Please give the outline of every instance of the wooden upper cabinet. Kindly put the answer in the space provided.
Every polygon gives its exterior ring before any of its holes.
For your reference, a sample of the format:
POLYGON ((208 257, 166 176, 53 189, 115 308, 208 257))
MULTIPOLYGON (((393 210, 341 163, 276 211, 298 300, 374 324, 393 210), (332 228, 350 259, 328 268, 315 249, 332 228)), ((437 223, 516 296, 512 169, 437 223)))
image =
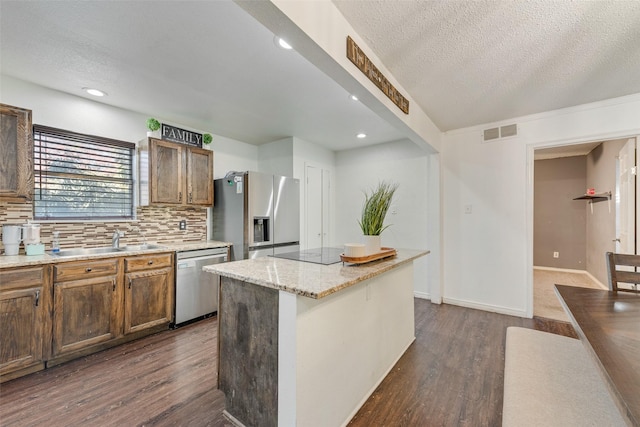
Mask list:
POLYGON ((183 183, 183 178, 184 174, 183 147, 174 143, 158 140, 151 140, 150 147, 150 177, 151 199, 151 203, 168 204, 183 204, 186 196, 183 183))
POLYGON ((188 147, 187 156, 187 191, 188 203, 193 205, 212 206, 213 202, 213 152, 208 150, 191 147, 188 147))
POLYGON ((167 141, 150 138, 140 144, 139 154, 141 187, 140 192, 140 204, 174 205, 193 206, 213 206, 213 152, 208 150, 167 141))
POLYGON ((24 109, 0 103, 0 201, 21 202, 32 199, 33 189, 33 143, 31 110, 24 109))

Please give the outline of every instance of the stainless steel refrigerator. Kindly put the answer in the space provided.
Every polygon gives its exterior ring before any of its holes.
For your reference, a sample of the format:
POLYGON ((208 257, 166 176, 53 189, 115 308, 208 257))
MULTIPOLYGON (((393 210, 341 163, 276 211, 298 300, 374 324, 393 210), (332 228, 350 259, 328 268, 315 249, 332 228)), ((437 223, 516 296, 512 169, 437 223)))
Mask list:
POLYGON ((214 180, 214 202, 212 219, 213 239, 232 243, 231 254, 231 261, 271 255, 299 250, 300 218, 300 183, 298 179, 255 172, 230 172, 223 178, 214 180))

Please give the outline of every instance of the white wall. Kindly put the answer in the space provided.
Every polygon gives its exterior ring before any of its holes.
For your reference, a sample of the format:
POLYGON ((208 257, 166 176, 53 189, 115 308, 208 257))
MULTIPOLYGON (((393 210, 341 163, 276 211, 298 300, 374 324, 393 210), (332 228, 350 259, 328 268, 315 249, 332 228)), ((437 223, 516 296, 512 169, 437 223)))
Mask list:
POLYGON ((477 308, 528 317, 532 316, 533 216, 533 149, 538 148, 607 139, 637 134, 640 126, 640 94, 621 98, 449 132, 444 136, 442 156, 443 192, 443 259, 444 301, 477 308), (481 143, 483 129, 510 123, 518 123, 518 137, 487 143, 481 143), (467 206, 471 206, 471 213, 464 213, 467 206))
MULTIPOLYGON (((140 113, 115 107, 50 89, 4 75, 0 75, 0 102, 32 110, 32 120, 34 124, 44 125, 77 132, 137 143, 141 139, 146 138, 146 119, 154 116, 163 123, 171 123, 151 113, 140 113)), ((214 174, 216 178, 221 177, 229 170, 258 170, 258 147, 239 141, 213 134, 213 142, 204 148, 214 150, 214 174)), ((172 123, 171 124, 185 128, 181 123, 172 123)), ((192 129, 199 132, 210 132, 207 130, 203 131, 192 129)))
POLYGON ((259 168, 257 171, 270 174, 286 176, 294 176, 293 165, 293 137, 283 139, 258 146, 259 168))
MULTIPOLYGON (((429 214, 429 154, 409 141, 399 141, 368 147, 338 152, 336 158, 335 188, 337 209, 335 227, 336 245, 353 242, 360 242, 362 233, 357 222, 360 216, 364 196, 363 191, 373 189, 382 179, 400 184, 384 224, 393 224, 381 234, 382 245, 387 247, 435 250, 429 240, 428 218, 429 214)), ((414 291, 416 296, 427 298, 430 292, 427 264, 429 256, 415 260, 414 291)))
MULTIPOLYGON (((32 122, 36 124, 136 143, 146 137, 146 120, 150 117, 155 117, 162 122, 186 128, 181 123, 171 123, 151 113, 140 113, 111 106, 80 97, 49 89, 4 75, 0 75, 0 102, 32 110, 32 122)), ((214 151, 214 178, 223 177, 229 170, 258 170, 258 147, 239 141, 213 134, 213 143, 204 147, 214 151)), ((210 218, 212 209, 208 208, 208 218, 210 218)), ((209 226, 208 237, 211 238, 211 230, 209 226)))

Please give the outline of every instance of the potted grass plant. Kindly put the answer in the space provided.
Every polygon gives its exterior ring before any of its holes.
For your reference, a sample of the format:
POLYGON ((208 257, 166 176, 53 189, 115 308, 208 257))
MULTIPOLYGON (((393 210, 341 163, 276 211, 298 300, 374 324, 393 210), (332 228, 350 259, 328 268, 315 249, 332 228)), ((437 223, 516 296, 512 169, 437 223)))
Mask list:
POLYGON ((394 194, 398 187, 397 183, 389 183, 385 181, 379 183, 377 187, 369 192, 364 191, 365 199, 362 210, 361 218, 358 222, 364 236, 365 251, 367 256, 381 251, 380 234, 390 225, 384 225, 384 220, 392 201, 394 194))

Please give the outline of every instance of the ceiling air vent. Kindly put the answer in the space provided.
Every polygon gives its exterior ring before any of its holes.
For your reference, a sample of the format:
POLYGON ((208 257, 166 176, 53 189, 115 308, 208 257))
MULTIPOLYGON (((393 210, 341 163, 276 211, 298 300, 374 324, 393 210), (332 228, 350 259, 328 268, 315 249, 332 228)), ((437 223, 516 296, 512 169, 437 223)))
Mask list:
POLYGON ((517 124, 510 124, 512 125, 508 125, 500 127, 500 137, 503 138, 507 137, 516 136, 517 134, 517 124))
POLYGON ((483 141, 486 142, 500 139, 510 137, 517 136, 517 124, 510 124, 512 125, 507 125, 499 127, 484 130, 483 141))
POLYGON ((497 139, 500 137, 500 133, 499 128, 491 128, 493 129, 488 129, 484 130, 484 141, 488 141, 497 139))

